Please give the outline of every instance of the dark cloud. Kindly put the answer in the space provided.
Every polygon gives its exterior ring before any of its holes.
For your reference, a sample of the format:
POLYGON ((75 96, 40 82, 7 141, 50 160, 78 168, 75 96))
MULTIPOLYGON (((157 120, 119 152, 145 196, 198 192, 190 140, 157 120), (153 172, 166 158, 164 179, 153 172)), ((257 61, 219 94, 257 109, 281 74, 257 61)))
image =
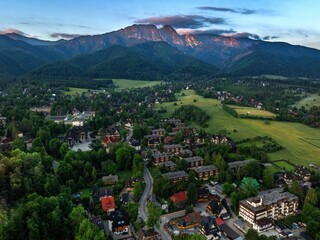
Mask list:
POLYGON ((264 40, 270 40, 280 38, 277 36, 265 36, 261 39, 264 40))
POLYGON ((75 34, 61 33, 60 33, 54 33, 50 34, 50 37, 55 38, 71 39, 81 36, 83 35, 79 34, 75 34))
POLYGON ((0 30, 0 35, 2 35, 12 33, 18 34, 24 36, 29 36, 29 35, 17 29, 11 28, 10 29, 2 30, 0 30))
POLYGON ((159 17, 154 17, 137 20, 134 23, 145 24, 163 25, 169 25, 175 28, 186 28, 195 29, 208 26, 213 24, 218 25, 225 24, 225 19, 223 18, 211 17, 206 17, 198 15, 177 15, 173 16, 159 17))
POLYGON ((204 6, 202 7, 197 7, 197 9, 204 10, 214 11, 227 12, 237 13, 238 12, 233 9, 227 8, 221 8, 208 6, 204 6))
POLYGON ((236 13, 247 15, 254 14, 258 12, 256 10, 248 9, 238 9, 224 8, 208 6, 203 6, 201 7, 197 7, 197 9, 211 11, 225 12, 236 13))

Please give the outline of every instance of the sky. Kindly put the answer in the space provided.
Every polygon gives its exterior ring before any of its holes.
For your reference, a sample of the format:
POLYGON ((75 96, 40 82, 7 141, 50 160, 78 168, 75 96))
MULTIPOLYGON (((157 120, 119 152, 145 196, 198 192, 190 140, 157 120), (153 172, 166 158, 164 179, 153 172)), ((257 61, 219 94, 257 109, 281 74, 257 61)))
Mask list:
POLYGON ((27 0, 1 0, 0 5, 0 34, 11 32, 16 32, 30 37, 34 37, 45 40, 58 40, 62 38, 67 39, 82 35, 95 35, 117 30, 135 24, 153 24, 160 27, 166 24, 173 26, 180 34, 193 33, 211 33, 229 36, 242 36, 269 41, 282 41, 297 45, 302 45, 320 49, 320 0, 314 0, 182 0, 163 0, 159 1, 147 0, 27 0))

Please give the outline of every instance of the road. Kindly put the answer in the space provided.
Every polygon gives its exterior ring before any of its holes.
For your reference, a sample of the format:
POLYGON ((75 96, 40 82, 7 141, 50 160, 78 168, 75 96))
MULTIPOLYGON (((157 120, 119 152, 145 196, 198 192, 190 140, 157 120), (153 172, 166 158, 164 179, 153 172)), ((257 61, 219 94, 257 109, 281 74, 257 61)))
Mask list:
MULTIPOLYGON (((145 166, 144 168, 144 177, 146 185, 143 193, 140 199, 139 204, 139 217, 145 221, 146 223, 147 219, 147 206, 148 198, 152 196, 151 195, 153 190, 153 179, 149 171, 145 166)), ((160 228, 156 228, 156 229, 161 235, 162 239, 167 240, 171 240, 171 238, 169 234, 164 230, 164 225, 165 221, 162 216, 161 219, 161 224, 160 228)))
POLYGON ((133 134, 133 128, 128 128, 128 132, 126 138, 126 142, 128 142, 128 144, 133 134))
POLYGON ((148 198, 151 196, 153 188, 153 180, 151 175, 149 171, 145 166, 144 169, 144 173, 143 171, 144 178, 146 185, 143 193, 140 199, 139 204, 139 215, 145 222, 147 219, 147 206, 148 198))

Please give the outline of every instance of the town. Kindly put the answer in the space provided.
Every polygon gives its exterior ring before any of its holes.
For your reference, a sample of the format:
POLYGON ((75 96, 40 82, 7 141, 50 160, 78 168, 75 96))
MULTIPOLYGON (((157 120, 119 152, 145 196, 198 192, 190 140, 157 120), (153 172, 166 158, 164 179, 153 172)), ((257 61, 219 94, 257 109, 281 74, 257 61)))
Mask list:
MULTIPOLYGON (((80 226, 73 228, 76 234, 98 234, 103 239, 266 239, 292 238, 311 239, 310 235, 318 233, 317 227, 308 225, 316 221, 314 217, 317 212, 319 177, 318 168, 315 164, 303 165, 283 160, 272 162, 268 161, 268 154, 284 150, 282 146, 270 137, 263 136, 235 141, 224 131, 208 133, 206 128, 209 117, 199 107, 182 104, 174 104, 187 95, 178 95, 181 90, 189 95, 192 85, 160 85, 149 88, 133 89, 121 93, 116 91, 89 91, 85 94, 67 95, 58 91, 54 94, 51 89, 24 88, 25 98, 34 98, 35 92, 47 101, 40 104, 33 104, 25 114, 18 116, 19 112, 9 111, 7 116, 1 116, 1 122, 4 136, 1 142, 3 182, 10 182, 0 191, 4 203, 13 203, 25 195, 30 199, 36 199, 41 205, 56 198, 56 208, 63 210, 62 199, 68 199, 74 207, 68 209, 71 222, 78 218, 80 226), (163 117, 162 113, 167 111, 160 102, 172 104, 176 108, 171 117, 163 117), (20 181, 23 176, 31 179, 24 183, 20 181), (13 159, 20 159, 22 165, 13 159), (10 195, 6 195, 7 189, 11 191, 10 195)), ((30 210, 19 213, 28 218, 30 210)), ((221 109, 232 117, 229 109, 221 109)), ((3 231, 10 233, 10 228, 5 227, 3 231)), ((21 105, 20 98, 13 100, 21 105)), ((16 224, 13 219, 7 224, 16 224)), ((262 103, 255 107, 260 110, 262 103)), ((41 218, 41 211, 36 218, 41 218)), ((238 132, 234 129, 233 134, 238 132)))

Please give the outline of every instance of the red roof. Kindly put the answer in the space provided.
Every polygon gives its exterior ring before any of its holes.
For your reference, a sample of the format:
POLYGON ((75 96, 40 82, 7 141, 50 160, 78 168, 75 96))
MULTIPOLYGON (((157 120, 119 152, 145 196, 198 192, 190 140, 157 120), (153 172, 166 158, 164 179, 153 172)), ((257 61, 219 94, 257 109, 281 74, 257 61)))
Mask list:
POLYGON ((101 198, 101 203, 103 211, 107 212, 112 211, 114 211, 117 206, 116 205, 114 201, 114 197, 112 196, 106 196, 101 198))
POLYGON ((175 204, 183 202, 187 200, 186 192, 180 192, 176 193, 169 198, 175 203, 175 204))
POLYGON ((225 222, 220 218, 216 218, 215 220, 217 225, 223 225, 225 222))

